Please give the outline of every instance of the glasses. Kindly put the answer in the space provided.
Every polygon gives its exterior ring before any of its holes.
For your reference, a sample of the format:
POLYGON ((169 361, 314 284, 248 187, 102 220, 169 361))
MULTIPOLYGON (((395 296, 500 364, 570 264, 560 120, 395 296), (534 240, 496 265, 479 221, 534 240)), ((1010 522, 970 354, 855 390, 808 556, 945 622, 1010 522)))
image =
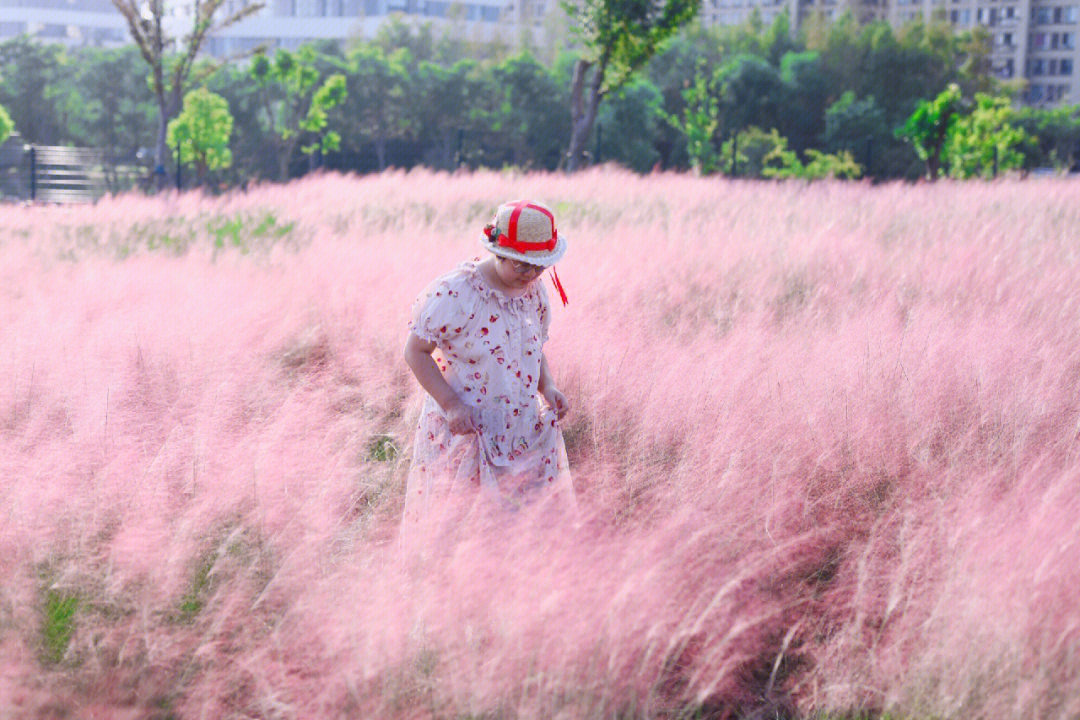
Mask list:
POLYGON ((500 258, 504 262, 509 263, 514 272, 518 274, 542 273, 545 267, 507 258, 500 258))

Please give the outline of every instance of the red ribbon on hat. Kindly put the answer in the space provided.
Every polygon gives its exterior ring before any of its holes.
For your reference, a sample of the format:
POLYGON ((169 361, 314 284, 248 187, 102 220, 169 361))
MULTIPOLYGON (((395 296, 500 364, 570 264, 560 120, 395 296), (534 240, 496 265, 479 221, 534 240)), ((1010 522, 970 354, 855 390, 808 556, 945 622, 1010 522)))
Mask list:
POLYGON ((513 204, 514 209, 511 214, 509 221, 508 234, 500 233, 494 241, 501 247, 506 247, 522 253, 540 250, 553 250, 557 245, 557 233, 553 214, 545 208, 523 200, 513 204), (552 228, 552 236, 548 241, 529 242, 517 240, 517 225, 521 212, 526 208, 534 209, 544 214, 551 220, 552 228))
POLYGON ((551 271, 551 275, 553 283, 558 291, 562 302, 565 307, 568 303, 567 295, 559 279, 554 267, 552 265, 551 271))
MULTIPOLYGON (((493 240, 498 246, 508 248, 524 254, 531 251, 546 250, 553 250, 557 245, 558 236, 553 214, 545 208, 523 200, 513 204, 514 209, 509 219, 508 234, 500 233, 493 240), (546 241, 530 242, 517 240, 517 225, 521 212, 526 208, 534 209, 544 214, 551 220, 552 230, 552 237, 546 241)), ((568 305, 568 298, 564 288, 553 266, 551 270, 552 281, 564 306, 568 305)), ((494 235, 495 227, 490 225, 485 228, 485 232, 490 237, 494 235)))

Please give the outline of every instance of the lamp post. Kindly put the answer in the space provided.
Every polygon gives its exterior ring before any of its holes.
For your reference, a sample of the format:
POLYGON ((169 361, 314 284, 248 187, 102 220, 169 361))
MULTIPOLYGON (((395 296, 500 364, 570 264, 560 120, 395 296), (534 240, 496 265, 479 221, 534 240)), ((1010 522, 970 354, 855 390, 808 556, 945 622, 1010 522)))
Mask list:
POLYGON ((37 172, 36 167, 36 148, 31 144, 26 144, 24 147, 24 152, 28 153, 30 158, 30 197, 31 201, 36 200, 36 176, 37 172))
POLYGON ((182 180, 181 175, 181 141, 179 137, 177 137, 176 146, 176 153, 175 157, 176 161, 176 189, 179 191, 181 187, 182 180))

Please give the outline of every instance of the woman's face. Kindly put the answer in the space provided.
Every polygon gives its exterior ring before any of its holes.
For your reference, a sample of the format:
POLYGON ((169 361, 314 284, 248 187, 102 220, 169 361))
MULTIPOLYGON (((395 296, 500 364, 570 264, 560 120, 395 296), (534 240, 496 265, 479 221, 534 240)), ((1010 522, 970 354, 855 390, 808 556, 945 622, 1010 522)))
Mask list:
POLYGON ((495 255, 495 270, 501 282, 512 288, 524 288, 542 274, 544 267, 502 257, 495 255))

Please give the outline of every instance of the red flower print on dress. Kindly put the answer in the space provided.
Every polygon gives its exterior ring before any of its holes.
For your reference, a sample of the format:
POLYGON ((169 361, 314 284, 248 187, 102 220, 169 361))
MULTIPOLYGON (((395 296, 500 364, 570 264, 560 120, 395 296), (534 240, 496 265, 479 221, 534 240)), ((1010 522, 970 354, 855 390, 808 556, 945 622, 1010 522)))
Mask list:
POLYGON ((492 314, 489 319, 489 322, 493 323, 497 322, 498 318, 498 315, 492 314))

